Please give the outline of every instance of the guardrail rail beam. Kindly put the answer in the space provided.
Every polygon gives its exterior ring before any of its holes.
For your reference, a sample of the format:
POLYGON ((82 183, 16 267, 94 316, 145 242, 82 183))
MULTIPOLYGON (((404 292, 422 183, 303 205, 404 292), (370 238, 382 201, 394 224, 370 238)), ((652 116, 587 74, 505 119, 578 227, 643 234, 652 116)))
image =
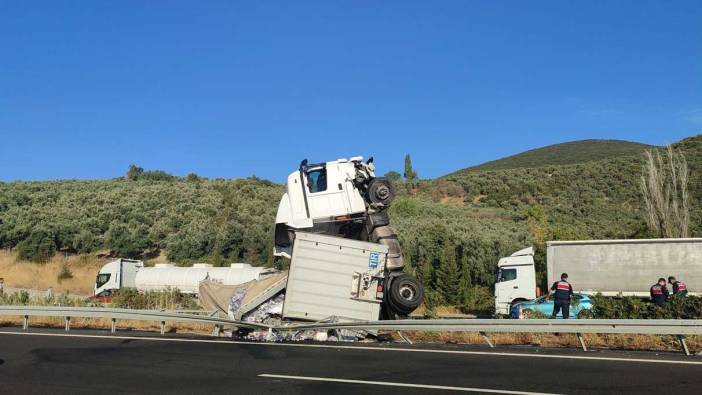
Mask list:
POLYGON ((0 316, 18 316, 23 318, 23 329, 28 330, 30 316, 47 317, 63 317, 65 321, 65 331, 70 332, 71 317, 111 319, 111 333, 116 333, 116 320, 126 320, 160 322, 160 334, 165 335, 165 321, 179 323, 194 323, 214 325, 213 335, 218 335, 224 326, 262 330, 267 330, 269 339, 274 340, 273 332, 290 332, 310 329, 315 330, 342 329, 374 331, 421 331, 444 332, 468 332, 479 333, 491 348, 495 346, 487 335, 489 333, 571 333, 576 335, 583 350, 587 350, 583 335, 587 333, 606 334, 631 334, 676 336, 685 355, 691 355, 684 336, 691 335, 702 336, 702 319, 652 319, 648 320, 636 319, 581 319, 563 320, 541 319, 518 320, 482 319, 419 319, 352 322, 326 322, 304 323, 274 326, 265 324, 239 321, 200 314, 181 313, 170 311, 122 309, 116 308, 46 306, 0 306, 0 316))

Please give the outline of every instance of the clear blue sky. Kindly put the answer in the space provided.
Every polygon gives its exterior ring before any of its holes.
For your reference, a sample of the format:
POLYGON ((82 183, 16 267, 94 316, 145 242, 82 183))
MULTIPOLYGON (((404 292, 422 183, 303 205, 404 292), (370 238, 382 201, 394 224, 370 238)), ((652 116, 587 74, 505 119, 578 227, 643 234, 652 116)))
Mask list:
POLYGON ((107 178, 123 175, 130 163, 183 176, 192 171, 204 176, 230 178, 255 175, 280 182, 304 158, 320 161, 356 155, 374 155, 380 171, 401 170, 404 153, 411 153, 420 176, 430 177, 539 146, 584 138, 618 138, 660 145, 702 132, 702 1, 405 1, 110 1, 0 1, 0 180, 107 178))

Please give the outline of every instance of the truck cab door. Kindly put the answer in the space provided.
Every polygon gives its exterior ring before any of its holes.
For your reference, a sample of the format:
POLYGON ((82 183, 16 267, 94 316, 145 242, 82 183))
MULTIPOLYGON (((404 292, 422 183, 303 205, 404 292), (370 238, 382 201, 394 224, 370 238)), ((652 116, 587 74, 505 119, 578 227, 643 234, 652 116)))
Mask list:
POLYGON ((535 271, 533 257, 533 251, 523 250, 509 257, 502 258, 498 263, 498 269, 495 287, 495 301, 496 313, 503 314, 509 314, 509 307, 514 300, 530 300, 536 297, 535 271))
MULTIPOLYGON (((504 307, 510 305, 512 301, 519 292, 520 285, 518 279, 518 269, 515 267, 501 267, 498 271, 495 287, 496 309, 498 305, 504 307)), ((504 314, 508 314, 508 310, 502 313, 504 314)))
POLYGON ((331 219, 333 217, 349 214, 349 203, 344 191, 345 180, 341 179, 340 174, 336 165, 312 168, 306 171, 306 191, 310 214, 310 217, 314 219, 331 219))

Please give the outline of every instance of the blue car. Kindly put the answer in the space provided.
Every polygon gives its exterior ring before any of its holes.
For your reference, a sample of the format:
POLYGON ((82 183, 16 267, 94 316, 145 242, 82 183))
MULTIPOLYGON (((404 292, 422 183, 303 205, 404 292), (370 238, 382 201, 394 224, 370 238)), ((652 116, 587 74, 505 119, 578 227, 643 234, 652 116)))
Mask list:
MULTIPOLYGON (((511 318, 528 318, 532 311, 535 311, 547 316, 550 317, 553 311, 554 305, 554 300, 553 296, 550 297, 544 296, 533 300, 517 303, 513 305, 510 314, 511 318)), ((580 311, 592 308, 592 302, 589 296, 585 294, 576 293, 572 296, 569 314, 569 318, 576 318, 580 311)), ((562 318, 562 313, 559 311, 558 318, 562 318)))

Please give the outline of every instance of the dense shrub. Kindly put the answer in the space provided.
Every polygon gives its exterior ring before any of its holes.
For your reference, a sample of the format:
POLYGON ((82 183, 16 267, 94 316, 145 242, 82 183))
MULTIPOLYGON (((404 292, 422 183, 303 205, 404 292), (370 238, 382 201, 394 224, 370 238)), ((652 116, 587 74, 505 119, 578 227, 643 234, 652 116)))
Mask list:
POLYGON ((0 293, 0 304, 5 305, 28 305, 30 300, 30 294, 25 290, 15 292, 11 293, 6 292, 0 293))
POLYGON ((127 224, 117 222, 113 223, 104 235, 105 242, 115 254, 123 257, 134 258, 139 257, 148 248, 152 246, 148 237, 148 229, 147 225, 134 221, 127 224))
POLYGON ((494 300, 493 289, 489 287, 477 286, 469 288, 465 293, 464 297, 459 306, 464 313, 483 314, 493 315, 492 314, 495 310, 495 304, 494 300))
POLYGON ((41 305, 39 306, 53 305, 79 307, 84 307, 91 304, 88 300, 72 297, 67 293, 63 293, 58 296, 47 297, 41 296, 30 297, 29 292, 24 290, 12 293, 0 293, 0 305, 41 305))
POLYGON ((623 297, 619 298, 607 297, 600 295, 596 295, 592 297, 593 303, 593 308, 589 310, 584 310, 579 314, 579 318, 620 319, 702 319, 702 298, 694 296, 682 297, 675 297, 663 306, 658 306, 646 300, 636 297, 623 297))
POLYGON ((17 248, 17 260, 25 260, 37 262, 47 262, 56 252, 56 246, 55 237, 50 231, 42 229, 38 229, 32 231, 27 238, 18 243, 17 248))
POLYGON ((124 288, 116 291, 112 300, 112 306, 118 308, 141 309, 167 309, 171 310, 184 309, 194 309, 198 307, 197 300, 191 295, 184 294, 175 289, 162 291, 154 291, 140 292, 133 288, 124 288))
POLYGON ((440 306, 442 299, 440 295, 437 291, 430 289, 425 290, 424 305, 426 309, 425 312, 425 316, 429 318, 436 318, 437 314, 436 309, 440 306))
MULTIPOLYGON (((125 179, 132 181, 142 180, 155 181, 172 181, 178 178, 163 171, 161 170, 156 170, 146 171, 142 168, 135 165, 130 165, 127 172, 125 179)), ((186 179, 190 178, 190 174, 186 179)))
POLYGON ((61 269, 61 270, 57 276, 57 279, 59 283, 64 280, 67 279, 73 278, 73 274, 68 267, 69 266, 63 265, 61 269))

